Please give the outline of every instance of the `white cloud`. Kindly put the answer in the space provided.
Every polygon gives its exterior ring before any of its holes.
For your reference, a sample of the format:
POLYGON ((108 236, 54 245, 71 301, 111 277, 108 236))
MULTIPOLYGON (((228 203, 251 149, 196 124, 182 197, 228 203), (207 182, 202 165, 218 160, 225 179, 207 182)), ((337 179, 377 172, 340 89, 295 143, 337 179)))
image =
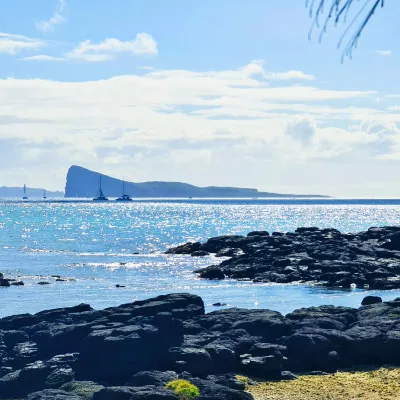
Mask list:
POLYGON ((49 19, 37 22, 35 25, 38 30, 44 33, 51 32, 57 24, 58 25, 67 22, 67 19, 62 14, 66 7, 66 0, 59 0, 57 9, 49 19))
POLYGON ((67 54, 67 58, 76 59, 81 59, 87 61, 103 61, 111 59, 118 53, 125 53, 139 55, 151 54, 154 55, 158 53, 157 44, 153 37, 147 33, 138 33, 135 39, 130 41, 124 41, 114 38, 108 38, 99 43, 93 43, 89 40, 82 42, 69 53, 67 54))
POLYGON ((22 58, 22 60, 39 61, 64 61, 64 58, 41 54, 42 55, 38 55, 26 57, 22 58))
POLYGON ((14 55, 22 51, 30 51, 39 49, 47 45, 46 43, 38 39, 31 38, 21 35, 12 34, 6 33, 0 33, 0 53, 4 53, 14 55))
POLYGON ((287 126, 285 134, 287 135, 295 140, 299 141, 301 143, 305 146, 309 145, 313 138, 316 134, 316 126, 315 121, 310 120, 309 118, 302 117, 298 118, 298 117, 289 122, 287 126))
POLYGON ((380 51, 376 51, 376 53, 382 56, 390 56, 392 55, 392 51, 390 50, 378 50, 380 51))
POLYGON ((82 54, 78 56, 72 54, 68 54, 65 59, 73 59, 80 60, 88 62, 102 62, 111 60, 115 58, 115 56, 111 54, 82 54))
POLYGON ((138 66, 135 68, 148 71, 153 71, 155 68, 151 66, 138 66))
MULTIPOLYGON (((113 38, 109 38, 97 44, 93 43, 89 40, 84 41, 78 44, 74 49, 60 57, 57 57, 43 54, 31 57, 26 57, 22 60, 45 61, 73 61, 73 60, 89 62, 102 62, 111 60, 115 58, 117 54, 123 53, 139 55, 153 54, 157 54, 158 51, 156 42, 150 34, 144 33, 138 33, 135 39, 130 41, 123 41, 113 38)), ((152 67, 143 67, 143 69, 148 69, 152 67)))
POLYGON ((280 73, 272 73, 266 74, 266 78, 268 79, 275 80, 296 80, 294 79, 303 80, 307 80, 311 81, 316 79, 313 75, 303 73, 302 71, 291 70, 291 71, 280 73))
MULTIPOLYGON (((273 191, 286 191, 291 186, 295 188, 302 182, 303 186, 290 191, 338 194, 341 186, 331 180, 335 176, 342 176, 344 185, 364 179, 367 187, 367 175, 364 169, 374 165, 382 158, 395 158, 400 149, 396 121, 400 121, 400 113, 390 113, 376 104, 374 92, 326 90, 317 86, 298 86, 296 80, 292 83, 267 78, 275 73, 256 67, 256 62, 235 70, 202 72, 186 70, 164 70, 83 82, 61 82, 36 79, 27 80, 15 79, 0 80, 0 138, 2 149, 16 142, 14 152, 21 158, 14 162, 15 168, 0 160, 0 170, 4 184, 11 184, 22 179, 24 174, 41 185, 62 188, 66 170, 71 163, 79 164, 117 176, 124 175, 131 180, 179 180, 201 185, 238 185, 253 186, 273 191), (345 171, 346 163, 351 163, 360 174, 351 179, 345 171)), ((387 173, 395 175, 395 169, 389 166, 387 173)), ((287 72, 275 72, 284 76, 287 72)))

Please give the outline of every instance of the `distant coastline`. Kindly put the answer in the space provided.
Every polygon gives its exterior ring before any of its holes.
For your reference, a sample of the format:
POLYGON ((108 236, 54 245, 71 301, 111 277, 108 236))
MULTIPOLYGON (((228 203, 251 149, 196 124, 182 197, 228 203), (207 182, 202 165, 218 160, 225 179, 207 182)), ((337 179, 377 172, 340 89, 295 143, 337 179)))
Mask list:
MULTIPOLYGON (((23 194, 23 190, 22 186, 20 187, 10 187, 2 186, 0 189, 0 198, 6 198, 4 199, 13 198, 22 198, 23 194)), ((26 187, 26 193, 28 198, 35 198, 39 199, 43 198, 45 188, 34 188, 26 187)), ((61 198, 65 196, 64 192, 60 191, 50 191, 46 190, 46 196, 54 198, 61 198)))

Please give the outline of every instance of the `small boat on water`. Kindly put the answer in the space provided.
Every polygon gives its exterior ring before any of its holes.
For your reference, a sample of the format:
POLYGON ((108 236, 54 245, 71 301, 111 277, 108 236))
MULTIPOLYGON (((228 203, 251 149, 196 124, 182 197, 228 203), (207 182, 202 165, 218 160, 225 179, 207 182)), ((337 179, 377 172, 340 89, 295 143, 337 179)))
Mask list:
POLYGON ((99 185, 99 187, 98 196, 94 198, 93 197, 93 201, 100 202, 108 201, 108 199, 104 194, 102 190, 102 178, 100 174, 99 185))
POLYGON ((43 199, 46 200, 47 198, 46 194, 46 190, 43 190, 43 199))
POLYGON ((24 183, 23 191, 23 195, 22 199, 24 200, 28 200, 28 198, 26 190, 26 186, 24 183))
POLYGON ((127 194, 125 194, 125 181, 123 181, 122 184, 122 196, 116 199, 117 202, 130 202, 134 200, 127 194))

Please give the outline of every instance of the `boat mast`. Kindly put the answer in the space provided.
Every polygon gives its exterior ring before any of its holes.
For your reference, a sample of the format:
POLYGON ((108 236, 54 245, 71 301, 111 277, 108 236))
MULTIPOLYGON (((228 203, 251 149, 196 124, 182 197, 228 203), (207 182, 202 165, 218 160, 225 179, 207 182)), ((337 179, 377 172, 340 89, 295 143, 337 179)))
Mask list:
POLYGON ((103 192, 102 189, 102 175, 100 175, 99 184, 99 197, 105 197, 103 192))
POLYGON ((23 193, 23 200, 27 200, 28 199, 26 191, 26 184, 24 184, 23 191, 24 195, 23 193))

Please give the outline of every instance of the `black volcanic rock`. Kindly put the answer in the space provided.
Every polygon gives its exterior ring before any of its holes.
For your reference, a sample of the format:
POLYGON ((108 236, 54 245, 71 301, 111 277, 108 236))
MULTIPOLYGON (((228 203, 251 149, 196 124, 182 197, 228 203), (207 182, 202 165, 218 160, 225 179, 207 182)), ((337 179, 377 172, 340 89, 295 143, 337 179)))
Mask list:
POLYGON ((198 296, 180 293, 167 295, 97 311, 84 304, 73 307, 45 311, 32 315, 13 316, 0 319, 0 399, 23 398, 33 400, 146 399, 177 400, 173 392, 165 390, 165 384, 172 379, 187 379, 201 390, 199 400, 251 400, 252 396, 242 391, 245 386, 234 377, 243 373, 265 379, 295 379, 293 372, 330 371, 366 365, 382 366, 388 364, 400 365, 400 299, 362 306, 357 309, 346 307, 322 306, 299 309, 285 316, 272 310, 227 309, 205 314, 203 300, 198 296))
MULTIPOLYGON (((399 239, 400 227, 371 228, 367 231, 356 234, 343 234, 335 229, 320 229, 316 227, 297 228, 295 232, 281 233, 275 232, 270 236, 266 231, 250 232, 247 236, 229 235, 214 237, 201 244, 199 249, 221 256, 232 257, 223 261, 218 265, 214 265, 194 271, 202 279, 222 279, 227 278, 252 280, 256 282, 290 283, 295 282, 317 284, 329 287, 350 288, 354 286, 367 289, 400 289, 400 251, 395 248, 399 239)), ((173 254, 191 250, 185 245, 167 250, 167 254, 173 254)), ((193 257, 198 253, 192 252, 193 257)))
POLYGON ((378 303, 382 303, 382 298, 378 296, 366 296, 362 301, 361 305, 369 305, 378 303))
MULTIPOLYGON (((305 197, 327 197, 318 195, 300 195, 260 192, 256 189, 249 188, 219 187, 212 186, 208 187, 201 187, 179 182, 168 182, 155 181, 151 182, 135 183, 125 182, 125 193, 136 198, 150 198, 159 197, 187 198, 191 197, 206 198, 251 198, 258 197, 262 198, 271 197, 296 197, 300 198, 305 197)), ((89 170, 79 166, 72 166, 68 169, 65 191, 65 197, 75 197, 92 198, 98 194, 100 173, 89 170)), ((122 195, 122 189, 123 181, 102 174, 102 188, 105 195, 111 197, 118 197, 122 195)))

